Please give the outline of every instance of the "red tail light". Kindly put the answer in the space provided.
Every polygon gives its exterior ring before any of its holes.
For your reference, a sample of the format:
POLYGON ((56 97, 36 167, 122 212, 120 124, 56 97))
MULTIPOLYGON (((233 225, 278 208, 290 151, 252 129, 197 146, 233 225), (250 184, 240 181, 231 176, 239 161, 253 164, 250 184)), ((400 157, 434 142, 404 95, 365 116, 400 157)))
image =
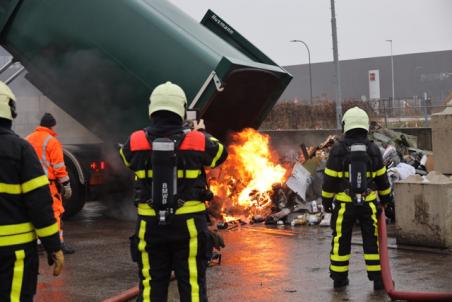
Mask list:
POLYGON ((99 171, 105 170, 106 165, 104 161, 94 161, 90 163, 90 167, 91 169, 92 170, 96 172, 100 172, 99 171))

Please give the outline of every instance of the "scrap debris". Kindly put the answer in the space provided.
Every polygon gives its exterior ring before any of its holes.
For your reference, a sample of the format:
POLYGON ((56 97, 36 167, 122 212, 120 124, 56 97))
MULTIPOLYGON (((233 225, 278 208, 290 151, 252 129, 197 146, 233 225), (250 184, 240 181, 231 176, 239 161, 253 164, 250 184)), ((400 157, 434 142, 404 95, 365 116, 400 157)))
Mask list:
MULTIPOLYGON (((228 179, 227 187, 228 195, 222 198, 217 197, 211 202, 210 213, 221 220, 217 225, 218 229, 233 229, 245 224, 264 223, 268 225, 288 225, 292 226, 311 225, 330 226, 331 214, 325 213, 321 203, 321 191, 323 179, 323 173, 331 148, 340 137, 330 135, 320 145, 307 147, 301 142, 299 151, 291 150, 283 157, 282 164, 287 170, 286 177, 284 181, 276 181, 271 187, 264 190, 252 190, 248 192, 249 203, 227 208, 224 204, 230 204, 234 194, 239 188, 244 186, 243 179, 228 179)), ((372 123, 368 138, 380 147, 384 162, 387 167, 391 183, 402 180, 414 175, 426 175, 430 172, 428 168, 432 157, 432 152, 419 149, 417 145, 417 137, 384 128, 376 123, 372 123)), ((216 184, 221 183, 219 175, 222 171, 210 174, 216 184)), ((273 162, 275 166, 280 164, 273 162)))

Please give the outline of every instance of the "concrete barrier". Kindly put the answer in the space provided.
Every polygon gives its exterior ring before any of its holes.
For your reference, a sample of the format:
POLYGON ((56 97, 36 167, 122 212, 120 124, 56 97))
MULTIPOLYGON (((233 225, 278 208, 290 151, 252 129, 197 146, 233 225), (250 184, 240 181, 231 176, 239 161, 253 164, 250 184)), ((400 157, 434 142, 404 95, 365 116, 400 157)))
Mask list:
MULTIPOLYGON (((431 123, 433 132, 432 140, 433 146, 433 152, 434 166, 436 170, 442 173, 447 174, 452 174, 452 161, 451 157, 452 143, 452 107, 447 107, 443 112, 437 113, 432 115, 431 123)), ((452 106, 452 101, 447 105, 452 106)))
POLYGON ((423 181, 421 176, 410 177, 406 180, 396 183, 394 189, 396 208, 396 238, 398 244, 425 246, 440 248, 452 248, 452 180, 443 175, 433 173, 428 175, 429 181, 423 181))

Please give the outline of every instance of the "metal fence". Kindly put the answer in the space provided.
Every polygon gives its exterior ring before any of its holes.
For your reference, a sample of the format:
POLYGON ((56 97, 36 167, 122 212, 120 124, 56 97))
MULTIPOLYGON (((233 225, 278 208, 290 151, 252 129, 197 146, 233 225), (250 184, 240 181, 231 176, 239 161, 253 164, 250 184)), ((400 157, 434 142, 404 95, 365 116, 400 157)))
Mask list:
MULTIPOLYGON (((403 98, 395 100, 390 99, 368 100, 353 99, 343 100, 342 107, 343 112, 352 107, 357 106, 364 109, 369 115, 371 120, 377 122, 383 126, 390 128, 411 127, 429 127, 429 123, 432 114, 442 111, 448 106, 429 100, 414 97, 412 98, 403 98)), ((275 105, 262 125, 261 129, 332 129, 336 127, 336 112, 335 103, 331 100, 316 101, 313 106, 302 102, 281 102, 275 105)), ((452 95, 448 98, 452 99, 452 95)))
POLYGON ((371 100, 364 102, 369 114, 374 120, 378 120, 383 123, 387 127, 421 127, 419 126, 428 127, 429 123, 432 114, 443 111, 448 106, 441 104, 433 104, 430 99, 426 99, 414 97, 415 98, 406 98, 394 100, 390 99, 371 100))

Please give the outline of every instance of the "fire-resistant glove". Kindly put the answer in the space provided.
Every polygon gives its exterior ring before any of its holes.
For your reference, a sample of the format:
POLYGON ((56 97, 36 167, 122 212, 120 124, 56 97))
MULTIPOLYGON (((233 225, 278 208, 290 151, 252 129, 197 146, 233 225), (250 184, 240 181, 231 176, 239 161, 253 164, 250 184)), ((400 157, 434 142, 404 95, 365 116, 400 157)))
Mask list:
POLYGON ((68 181, 62 184, 62 193, 63 199, 67 200, 71 198, 72 194, 72 189, 69 181, 68 181))
POLYGON ((202 119, 198 120, 200 121, 195 120, 194 123, 194 130, 199 131, 205 131, 206 129, 204 122, 204 120, 202 119))
POLYGON ((54 265, 53 274, 55 276, 59 276, 61 273, 63 269, 64 263, 64 257, 62 249, 57 251, 52 253, 48 253, 47 255, 48 261, 48 265, 50 266, 54 265))

